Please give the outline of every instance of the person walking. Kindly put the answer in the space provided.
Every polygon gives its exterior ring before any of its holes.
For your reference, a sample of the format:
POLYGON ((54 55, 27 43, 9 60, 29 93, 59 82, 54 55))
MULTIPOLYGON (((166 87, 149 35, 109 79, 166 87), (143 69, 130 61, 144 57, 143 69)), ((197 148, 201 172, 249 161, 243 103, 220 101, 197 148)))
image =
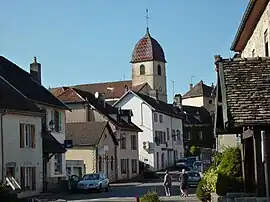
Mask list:
POLYGON ((179 177, 180 182, 180 186, 181 196, 183 197, 187 197, 188 195, 187 191, 188 187, 188 175, 186 171, 184 170, 186 169, 182 169, 182 173, 180 175, 180 179, 179 177))
POLYGON ((165 173, 164 180, 164 184, 166 196, 169 196, 170 198, 171 194, 172 182, 172 179, 171 174, 170 176, 168 169, 165 173))

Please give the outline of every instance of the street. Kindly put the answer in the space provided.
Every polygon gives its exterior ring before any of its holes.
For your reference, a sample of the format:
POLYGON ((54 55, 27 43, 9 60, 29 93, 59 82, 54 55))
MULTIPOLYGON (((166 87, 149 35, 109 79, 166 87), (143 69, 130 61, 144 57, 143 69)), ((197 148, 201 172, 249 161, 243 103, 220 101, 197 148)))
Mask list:
POLYGON ((158 193, 161 197, 162 201, 169 201, 173 202, 182 201, 187 201, 192 202, 199 201, 196 199, 195 192, 196 188, 189 188, 189 197, 180 197, 179 182, 173 182, 172 197, 164 197, 164 189, 161 182, 153 182, 151 183, 128 183, 116 184, 112 185, 112 189, 110 192, 94 193, 86 193, 74 194, 62 195, 60 194, 49 197, 49 201, 57 201, 80 202, 86 202, 97 201, 101 202, 118 201, 129 202, 136 201, 136 196, 141 196, 149 192, 154 191, 158 193))

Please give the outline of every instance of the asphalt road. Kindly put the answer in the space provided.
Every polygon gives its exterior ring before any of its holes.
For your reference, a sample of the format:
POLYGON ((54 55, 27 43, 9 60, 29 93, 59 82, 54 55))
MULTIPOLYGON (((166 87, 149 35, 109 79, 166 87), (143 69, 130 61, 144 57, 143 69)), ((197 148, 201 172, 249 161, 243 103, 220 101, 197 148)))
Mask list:
POLYGON ((114 201, 123 202, 135 202, 137 196, 141 196, 151 191, 154 191, 158 193, 163 201, 180 202, 178 201, 198 202, 195 195, 195 188, 189 188, 189 197, 180 197, 179 182, 173 182, 172 197, 165 197, 164 189, 162 183, 163 182, 153 182, 151 183, 125 183, 121 184, 113 185, 111 192, 93 193, 85 193, 75 194, 61 195, 61 194, 51 197, 48 201, 52 201, 83 202, 93 202, 91 201, 104 202, 114 201))

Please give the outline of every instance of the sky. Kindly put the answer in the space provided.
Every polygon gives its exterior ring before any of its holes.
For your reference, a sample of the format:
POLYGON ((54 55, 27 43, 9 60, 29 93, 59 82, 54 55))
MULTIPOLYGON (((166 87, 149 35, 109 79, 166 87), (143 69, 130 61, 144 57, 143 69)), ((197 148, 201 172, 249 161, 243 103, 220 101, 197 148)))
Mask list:
POLYGON ((216 77, 214 63, 214 55, 220 55, 224 58, 233 57, 230 47, 248 2, 248 0, 147 0, 138 0, 134 1, 128 0, 45 0, 2 0, 0 15, 0 55, 4 56, 27 71, 29 71, 29 66, 35 55, 42 66, 42 82, 45 87, 53 87, 70 85, 131 79, 131 66, 130 62, 133 48, 146 31, 146 7, 149 12, 149 24, 150 34, 160 43, 163 48, 167 62, 166 68, 167 72, 167 89, 170 101, 173 96, 173 80, 174 82, 174 92, 183 94, 189 90, 192 76, 192 83, 195 84, 201 80, 210 85, 216 82, 216 77))

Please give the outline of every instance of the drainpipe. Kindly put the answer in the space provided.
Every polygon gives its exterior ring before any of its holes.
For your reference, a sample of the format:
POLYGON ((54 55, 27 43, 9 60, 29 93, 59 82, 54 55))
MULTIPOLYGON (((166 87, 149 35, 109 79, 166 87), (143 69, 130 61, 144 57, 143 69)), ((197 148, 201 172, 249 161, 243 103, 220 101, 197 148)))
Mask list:
POLYGON ((3 117, 7 112, 5 109, 4 112, 0 115, 1 129, 1 151, 2 167, 2 171, 1 176, 3 183, 4 181, 4 171, 5 165, 4 167, 5 162, 4 155, 4 141, 3 126, 3 117))

